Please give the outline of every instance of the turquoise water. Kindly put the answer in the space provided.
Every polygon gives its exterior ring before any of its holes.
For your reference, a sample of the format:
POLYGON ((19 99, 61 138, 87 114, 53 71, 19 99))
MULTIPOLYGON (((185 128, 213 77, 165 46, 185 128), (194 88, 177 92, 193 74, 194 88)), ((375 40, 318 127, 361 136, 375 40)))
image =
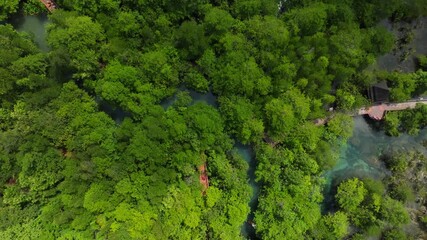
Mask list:
POLYGON ((49 48, 46 39, 47 32, 46 31, 46 24, 48 23, 48 19, 46 15, 41 15, 37 16, 18 16, 12 19, 10 22, 18 31, 25 32, 31 35, 38 46, 43 52, 48 52, 49 48))
POLYGON ((247 220, 242 227, 241 232, 244 237, 248 239, 256 239, 255 230, 250 223, 254 218, 254 213, 256 210, 258 203, 258 198, 260 189, 260 185, 255 180, 255 173, 256 165, 255 156, 252 147, 248 145, 244 145, 240 143, 236 143, 235 147, 238 152, 249 165, 248 173, 249 183, 252 189, 252 195, 251 199, 249 203, 250 209, 251 211, 247 218, 247 220))
POLYGON ((359 116, 354 118, 354 123, 353 136, 340 148, 340 157, 335 167, 324 174, 326 182, 324 190, 325 199, 323 208, 325 212, 333 208, 333 201, 334 189, 342 180, 354 177, 380 179, 384 177, 390 173, 379 159, 382 153, 387 153, 393 151, 414 149, 421 152, 427 156, 427 149, 422 145, 424 141, 427 141, 427 129, 422 130, 417 136, 411 136, 407 134, 403 134, 398 137, 391 137, 386 135, 383 131, 379 131, 373 128, 364 118, 359 116))

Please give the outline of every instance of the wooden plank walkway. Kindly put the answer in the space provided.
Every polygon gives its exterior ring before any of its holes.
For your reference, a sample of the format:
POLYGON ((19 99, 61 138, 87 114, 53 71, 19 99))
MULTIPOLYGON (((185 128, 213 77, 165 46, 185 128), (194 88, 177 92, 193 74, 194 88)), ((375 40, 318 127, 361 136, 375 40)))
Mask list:
POLYGON ((50 12, 52 12, 56 9, 58 8, 57 4, 52 0, 40 0, 50 12))
POLYGON ((207 170, 206 162, 203 163, 203 164, 198 167, 200 175, 199 176, 199 181, 203 187, 202 194, 205 195, 207 190, 209 186, 209 181, 208 177, 207 170))
POLYGON ((377 105, 371 106, 368 108, 364 108, 358 109, 358 114, 356 115, 369 115, 370 118, 377 120, 381 120, 385 116, 385 112, 390 111, 398 111, 415 108, 417 104, 427 104, 427 100, 421 99, 417 100, 412 100, 404 102, 398 103, 388 103, 377 105))
MULTIPOLYGON (((417 104, 427 104, 427 99, 421 99, 423 98, 415 100, 410 100, 405 102, 395 103, 387 103, 365 107, 358 109, 352 113, 348 113, 348 115, 353 116, 363 115, 367 115, 371 118, 377 120, 382 120, 384 117, 386 112, 389 111, 398 111, 415 108, 417 104)), ((318 126, 326 124, 332 117, 333 119, 334 114, 326 118, 318 119, 314 120, 314 124, 318 126)))

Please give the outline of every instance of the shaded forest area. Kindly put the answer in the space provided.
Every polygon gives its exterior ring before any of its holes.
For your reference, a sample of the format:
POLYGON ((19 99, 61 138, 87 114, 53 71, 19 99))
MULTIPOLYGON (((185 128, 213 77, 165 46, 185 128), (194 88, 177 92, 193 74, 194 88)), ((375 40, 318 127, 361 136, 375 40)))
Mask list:
MULTIPOLYGON (((415 239, 418 231, 408 231, 403 227, 410 219, 403 205, 407 196, 387 190, 381 183, 350 178, 339 185, 336 196, 338 209, 326 214, 321 212, 323 178, 321 173, 335 164, 341 146, 352 134, 352 118, 338 113, 326 126, 315 126, 312 120, 326 116, 329 106, 349 110, 366 104, 365 90, 373 84, 385 80, 391 85, 391 100, 406 100, 427 92, 426 57, 421 55, 419 70, 413 73, 375 71, 367 67, 375 64, 376 58, 398 47, 393 35, 377 23, 381 20, 410 21, 427 14, 427 2, 423 0, 327 0, 319 1, 227 0, 161 1, 101 0, 57 0, 60 9, 51 14, 47 28, 50 51, 46 53, 39 50, 29 35, 16 32, 8 23, 0 26, 0 239, 241 239, 241 229, 250 211, 249 202, 252 194, 247 175, 248 165, 232 147, 236 141, 254 147, 257 162, 256 179, 261 186, 255 218, 257 238, 269 239, 363 239, 372 234, 387 239, 415 239), (182 87, 200 92, 212 91, 218 98, 218 109, 203 103, 191 104, 191 96, 182 87), (100 108, 101 101, 124 111, 128 116, 119 124, 100 108), (198 167, 206 162, 209 187, 203 195, 198 167), (176 94, 177 100, 165 110, 159 103, 176 94)), ((403 131, 413 133, 427 125, 427 106, 421 106, 414 110, 387 116, 384 125, 391 136, 403 131)), ((44 10, 39 1, 0 1, 0 20, 6 20, 18 11, 33 15, 44 10)), ((425 214, 419 220, 427 223, 425 214)))

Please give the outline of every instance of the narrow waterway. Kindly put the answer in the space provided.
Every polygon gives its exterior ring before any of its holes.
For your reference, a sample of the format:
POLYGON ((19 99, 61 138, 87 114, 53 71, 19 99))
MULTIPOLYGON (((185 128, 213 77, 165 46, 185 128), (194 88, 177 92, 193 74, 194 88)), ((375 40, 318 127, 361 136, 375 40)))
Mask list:
POLYGON ((241 231, 243 236, 247 239, 256 239, 256 235, 255 230, 251 223, 254 219, 255 215, 254 214, 258 205, 258 199, 260 188, 260 184, 255 181, 256 175, 255 177, 256 164, 254 152, 252 147, 248 145, 244 145, 240 143, 236 143, 235 147, 240 154, 249 165, 248 173, 249 183, 252 189, 253 194, 249 203, 250 209, 251 211, 247 218, 247 220, 242 227, 241 231))
MULTIPOLYGON (((355 126, 353 132, 353 136, 349 139, 348 143, 342 146, 339 160, 335 167, 324 174, 326 180, 324 210, 333 208, 333 190, 336 185, 345 178, 354 177, 367 177, 379 179, 390 173, 385 168, 383 164, 378 158, 383 152, 400 149, 403 150, 414 148, 422 152, 427 155, 426 148, 422 146, 422 142, 427 140, 427 128, 420 132, 418 136, 411 136, 404 134, 399 137, 390 137, 385 135, 384 132, 375 130, 367 123, 363 117, 354 117, 355 126)), ((246 238, 254 239, 255 234, 255 230, 249 223, 253 218, 258 202, 259 186, 255 181, 255 170, 256 166, 255 159, 251 146, 236 143, 235 148, 248 163, 249 167, 248 174, 249 183, 253 191, 253 195, 249 203, 251 210, 246 222, 242 224, 242 235, 246 238)), ((46 32, 45 28, 48 21, 46 14, 41 16, 21 16, 14 18, 10 23, 19 31, 26 32, 33 36, 34 40, 41 50, 47 52, 49 49, 46 39, 46 32)), ((180 90, 186 90, 193 99, 193 103, 200 102, 204 102, 214 107, 218 107, 216 96, 209 92, 204 94, 191 90, 180 88, 180 90)), ((107 112, 119 123, 128 115, 120 109, 109 106, 104 104, 100 107, 107 112)), ((396 56, 388 55, 379 59, 382 68, 386 65, 396 69, 397 64, 391 64, 390 61, 396 61, 396 56)), ((166 110, 176 99, 174 96, 163 101, 161 104, 166 110)), ((414 47, 420 45, 418 40, 427 34, 415 35, 416 42, 414 47)), ((424 25, 421 26, 421 32, 424 32, 424 25)))
POLYGON ((21 32, 25 32, 31 35, 41 51, 45 52, 49 52, 49 47, 47 43, 46 38, 47 33, 46 30, 46 26, 49 21, 47 15, 41 14, 43 15, 31 16, 24 16, 20 15, 12 19, 8 22, 13 25, 15 29, 21 32))
POLYGON ((427 129, 421 130, 419 134, 414 136, 403 134, 398 137, 392 137, 388 136, 382 131, 376 130, 368 123, 364 117, 359 116, 354 118, 354 123, 353 136, 340 148, 341 152, 339 160, 334 168, 324 174, 326 181, 325 190, 324 194, 325 198, 323 209, 326 212, 334 208, 333 201, 334 191, 336 187, 342 180, 354 177, 380 179, 391 173, 385 168, 384 163, 380 161, 379 157, 384 153, 401 150, 406 151, 414 149, 426 155, 427 157, 427 149, 422 145, 427 139, 427 129))
MULTIPOLYGON (((41 15, 39 16, 18 16, 12 19, 9 23, 13 25, 18 31, 25 32, 31 35, 38 46, 42 51, 47 52, 50 50, 46 40, 46 26, 49 22, 46 15, 41 15)), ((234 148, 240 153, 244 160, 248 162, 249 168, 248 173, 249 183, 252 188, 253 195, 249 204, 251 212, 246 220, 252 220, 254 217, 254 212, 256 209, 258 198, 259 187, 255 181, 255 168, 256 166, 253 152, 250 146, 237 143, 234 148)), ((214 107, 218 108, 217 97, 211 92, 201 93, 181 87, 178 91, 188 91, 190 96, 193 100, 193 104, 199 102, 203 102, 214 107)), ((115 120, 117 124, 121 123, 125 117, 130 117, 130 114, 117 107, 115 107, 98 99, 96 100, 100 106, 100 109, 110 115, 115 120)), ((242 224, 242 235, 247 238, 253 238, 255 235, 255 230, 251 225, 246 222, 242 224)), ((161 102, 162 107, 166 110, 176 99, 175 95, 161 102)))
MULTIPOLYGON (((427 151, 423 144, 427 139, 427 129, 422 130, 417 136, 411 136, 404 134, 399 137, 388 137, 384 132, 373 129, 363 117, 354 117, 355 125, 352 136, 347 143, 342 146, 339 160, 335 167, 324 174, 326 180, 324 208, 326 211, 334 207, 332 201, 334 187, 344 179, 354 177, 368 178, 380 179, 388 174, 390 174, 379 159, 380 155, 385 152, 400 150, 416 149, 427 156, 427 151)), ((242 223, 242 235, 246 238, 254 239, 255 234, 255 230, 248 222, 252 221, 258 203, 259 185, 255 180, 256 160, 251 146, 236 143, 235 148, 249 165, 248 176, 248 181, 253 191, 253 195, 249 203, 251 213, 248 215, 247 222, 242 223)), ((46 40, 46 26, 48 19, 46 15, 38 16, 18 16, 9 22, 19 31, 25 32, 33 36, 34 40, 41 50, 45 52, 49 51, 49 47, 46 40)), ((378 61, 379 68, 389 70, 413 71, 415 65, 414 54, 410 55, 406 60, 402 62, 399 55, 390 53, 379 58, 378 61)), ((427 39, 427 18, 423 18, 417 23, 413 42, 407 46, 409 53, 415 52, 427 54, 427 46, 425 43, 427 39)), ((216 96, 209 92, 204 94, 187 89, 194 102, 204 102, 214 107, 218 107, 216 96)), ((119 123, 128 115, 119 108, 114 108, 107 104, 100 107, 119 123)), ((165 100, 161 104, 166 110, 176 99, 174 96, 165 100)), ((382 23, 391 30, 391 26, 389 22, 382 23)), ((187 90, 182 88, 179 90, 187 90)))
MULTIPOLYGON (((249 165, 248 174, 248 182, 252 189, 253 194, 249 203, 250 209, 251 211, 247 218, 246 222, 242 224, 241 233, 244 238, 249 239, 256 239, 255 228, 250 224, 254 218, 254 213, 258 205, 259 185, 255 180, 255 173, 256 165, 255 156, 252 147, 249 145, 244 145, 236 141, 236 144, 234 146, 235 149, 249 165)), ((180 86, 179 91, 188 91, 190 96, 193 100, 192 104, 203 102, 216 108, 218 107, 217 98, 211 91, 206 93, 200 93, 193 90, 186 89, 180 86)), ((175 95, 162 101, 161 104, 165 110, 173 104, 176 99, 176 93, 175 95)))

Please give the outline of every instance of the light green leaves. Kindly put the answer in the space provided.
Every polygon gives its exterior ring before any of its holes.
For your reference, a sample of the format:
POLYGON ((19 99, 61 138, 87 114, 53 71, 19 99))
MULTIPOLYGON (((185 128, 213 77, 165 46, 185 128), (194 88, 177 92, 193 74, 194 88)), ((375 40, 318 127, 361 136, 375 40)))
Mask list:
POLYGON ((337 191, 336 197, 341 208, 348 212, 355 212, 364 199, 367 192, 367 191, 364 187, 363 182, 360 181, 356 178, 354 178, 346 181, 340 184, 337 191))

